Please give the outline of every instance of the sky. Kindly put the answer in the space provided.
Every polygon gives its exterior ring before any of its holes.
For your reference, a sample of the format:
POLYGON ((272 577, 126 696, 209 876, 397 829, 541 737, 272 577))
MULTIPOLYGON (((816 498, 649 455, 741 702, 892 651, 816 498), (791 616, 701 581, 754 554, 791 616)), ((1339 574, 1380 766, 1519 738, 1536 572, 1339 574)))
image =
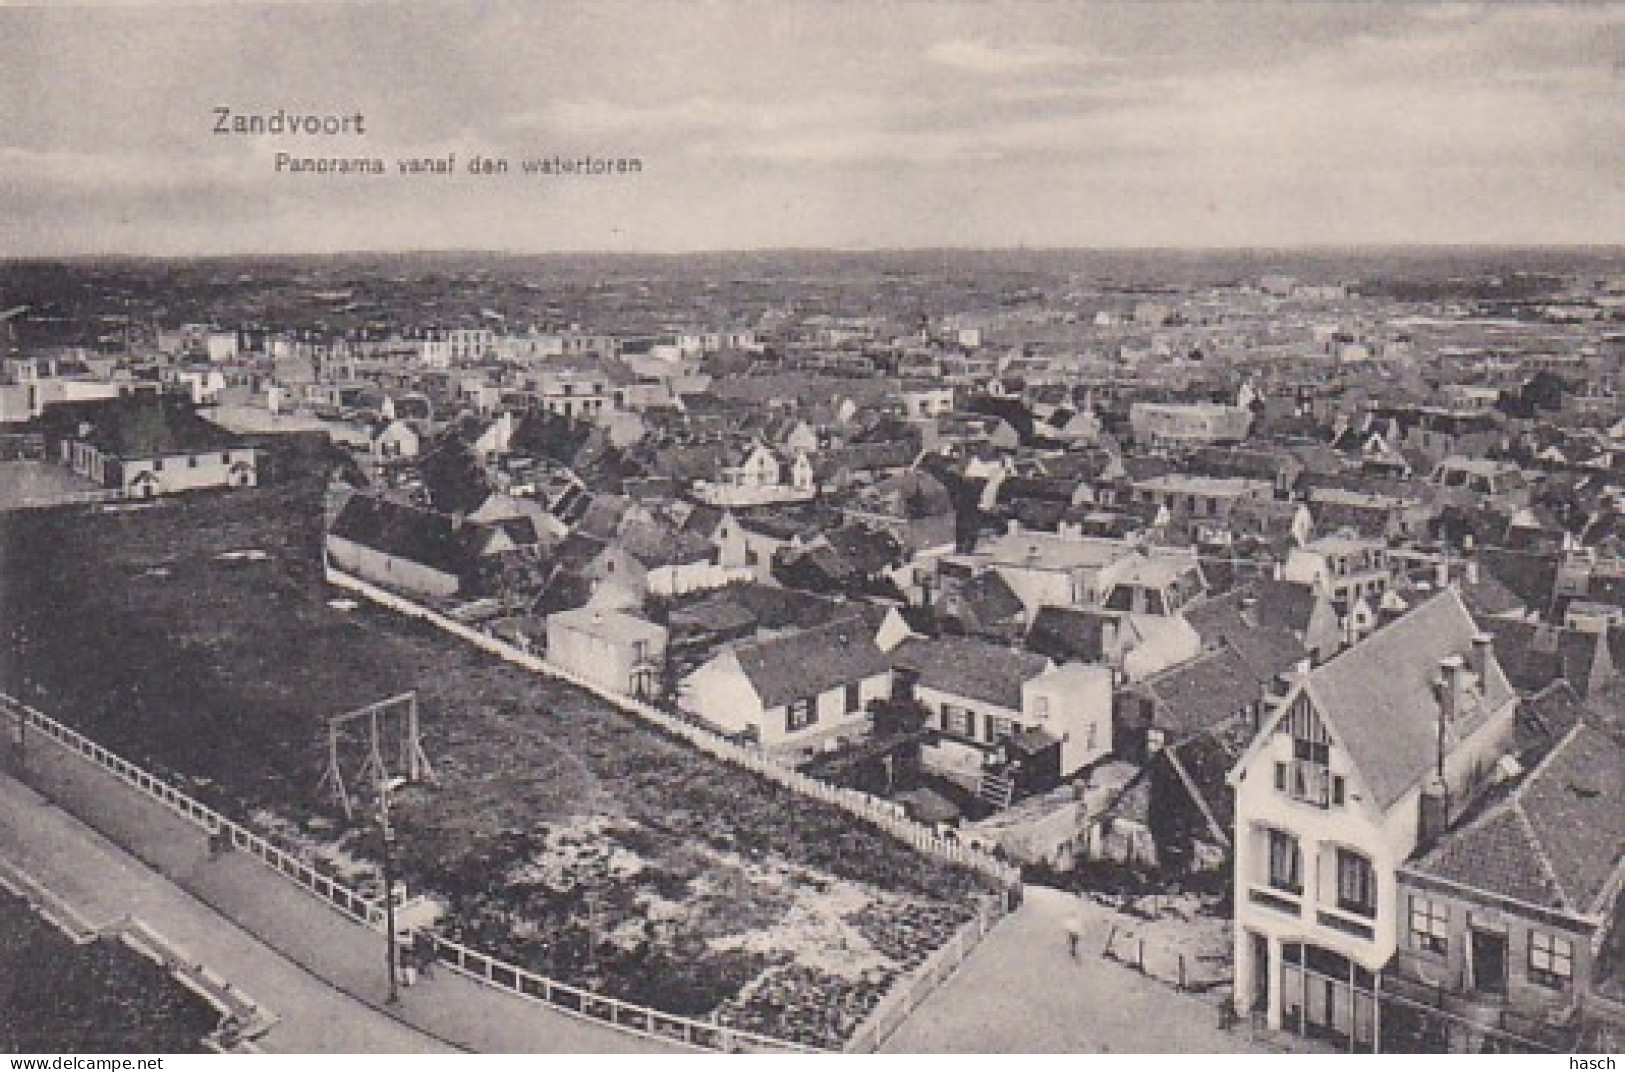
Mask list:
POLYGON ((1362 244, 1625 244, 1625 4, 1035 2, 555 1, 528 3, 321 3, 0 7, 0 256, 112 253, 167 255, 450 249, 526 252, 938 247, 1261 247, 1362 244), (216 136, 214 110, 365 115, 364 136, 216 136), (638 174, 523 175, 520 161, 554 156, 638 159, 638 174), (384 176, 277 173, 277 155, 380 159, 384 176), (454 154, 457 175, 399 175, 396 160, 454 154), (472 176, 461 170, 473 154, 510 161, 507 176, 472 176))

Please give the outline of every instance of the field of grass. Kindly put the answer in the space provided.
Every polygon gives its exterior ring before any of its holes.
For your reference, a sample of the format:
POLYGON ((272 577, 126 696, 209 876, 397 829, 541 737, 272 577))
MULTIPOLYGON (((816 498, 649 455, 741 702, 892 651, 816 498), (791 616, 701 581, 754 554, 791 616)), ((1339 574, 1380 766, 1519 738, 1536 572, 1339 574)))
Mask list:
POLYGON ((114 941, 100 940, 78 948, 52 926, 36 917, 21 900, 0 892, 0 1053, 203 1053, 201 1040, 215 1029, 218 1018, 214 1010, 170 978, 165 971, 114 941))
POLYGON ((448 931, 540 971, 664 1009, 826 1044, 850 1030, 892 978, 923 957, 968 915, 975 877, 928 860, 832 808, 810 802, 670 741, 589 694, 512 668, 426 626, 375 609, 334 610, 320 574, 320 487, 302 484, 195 499, 127 512, 62 511, 18 517, 0 537, 0 602, 20 612, 7 620, 0 680, 119 751, 188 780, 204 798, 330 858, 364 883, 378 852, 372 831, 344 829, 330 799, 319 795, 326 717, 413 687, 422 700, 426 747, 441 785, 402 791, 395 812, 404 873, 414 888, 434 891, 449 905, 448 931), (265 552, 262 560, 220 557, 244 549, 265 552))
POLYGON ((79 476, 63 466, 49 462, 29 460, 0 462, 0 507, 38 502, 48 502, 83 492, 98 490, 94 483, 79 476))

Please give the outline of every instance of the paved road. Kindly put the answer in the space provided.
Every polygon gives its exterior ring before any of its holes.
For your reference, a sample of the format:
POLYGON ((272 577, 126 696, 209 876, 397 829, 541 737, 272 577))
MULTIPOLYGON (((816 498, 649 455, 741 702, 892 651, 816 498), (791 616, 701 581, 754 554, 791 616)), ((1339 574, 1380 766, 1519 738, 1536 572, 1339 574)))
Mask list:
POLYGON ((1086 902, 1080 956, 1074 960, 1067 952, 1064 923, 1078 899, 1052 889, 1028 886, 1022 908, 996 926, 955 975, 924 1002, 883 1047, 883 1053, 1090 1053, 1202 1053, 1267 1052, 1281 1048, 1280 1038, 1253 1040, 1246 1025, 1229 1031, 1219 1028, 1219 1000, 1183 993, 1100 956, 1111 921, 1108 911, 1086 902))
POLYGON ((380 936, 336 913, 249 857, 234 853, 210 860, 202 831, 111 776, 41 740, 27 751, 28 778, 61 807, 8 777, 0 776, 0 851, 95 922, 131 913, 143 919, 283 1018, 264 1040, 265 1049, 292 1052, 447 1052, 458 1049, 494 1053, 672 1052, 673 1048, 560 1013, 443 970, 402 993, 399 1004, 384 1009, 387 986, 380 936))
POLYGON ((99 926, 129 914, 140 918, 280 1017, 280 1022, 259 1041, 263 1049, 274 1052, 452 1052, 452 1048, 333 989, 148 868, 92 830, 8 777, 0 780, 0 852, 99 926))

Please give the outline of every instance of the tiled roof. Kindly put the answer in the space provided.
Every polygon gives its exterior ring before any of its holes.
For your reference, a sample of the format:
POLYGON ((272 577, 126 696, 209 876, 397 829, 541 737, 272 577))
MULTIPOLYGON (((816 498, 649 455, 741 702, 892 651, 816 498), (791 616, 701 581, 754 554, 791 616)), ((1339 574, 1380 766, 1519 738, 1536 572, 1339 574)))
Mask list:
POLYGON ((1265 625, 1256 618, 1249 620, 1242 612, 1242 601, 1248 597, 1249 589, 1243 588, 1186 608, 1183 613, 1187 621, 1197 633, 1205 646, 1227 645, 1248 664, 1256 681, 1269 681, 1306 657, 1307 652, 1302 639, 1285 629, 1265 625))
POLYGON ((472 566, 478 555, 478 547, 491 532, 486 526, 471 522, 458 522, 446 515, 366 494, 355 494, 348 499, 332 523, 331 534, 393 557, 413 562, 459 577, 472 566))
POLYGON ((1162 730, 1172 738, 1180 738, 1209 729, 1230 720, 1262 699, 1261 685, 1248 663, 1234 650, 1225 646, 1153 675, 1140 686, 1158 702, 1152 726, 1162 730))
POLYGON ((1408 867, 1413 871, 1573 915, 1596 917, 1603 912, 1625 853, 1625 747, 1611 735, 1583 723, 1576 726, 1552 752, 1507 798, 1453 833, 1408 867))
POLYGON ((165 400, 137 397, 116 400, 94 409, 87 438, 98 450, 116 457, 131 459, 219 451, 242 447, 242 441, 221 427, 199 416, 188 407, 165 400))
POLYGON ((710 541, 698 535, 648 523, 635 522, 626 526, 614 543, 647 568, 655 568, 706 562, 714 556, 715 550, 710 541))
POLYGON ((890 663, 874 642, 872 630, 860 615, 851 615, 820 626, 746 644, 734 650, 739 663, 766 709, 816 697, 827 691, 890 672, 890 663))
POLYGON ((1023 604, 998 571, 987 569, 961 586, 959 597, 968 612, 975 620, 974 624, 987 625, 1004 622, 1023 613, 1023 604))
POLYGON ((1249 586, 1257 601, 1254 608, 1259 623, 1267 627, 1284 629, 1301 636, 1309 629, 1318 600, 1317 593, 1310 585, 1271 579, 1260 579, 1249 586))
POLYGON ((820 625, 854 614, 861 614, 876 630, 886 611, 869 604, 843 602, 796 590, 762 584, 746 583, 730 585, 726 590, 727 599, 747 609, 764 629, 785 629, 820 625))
POLYGON ((917 672, 919 684, 952 695, 997 705, 1012 710, 1021 710, 1021 684, 1044 673, 1050 661, 1042 656, 1013 650, 973 638, 944 637, 937 639, 907 639, 892 651, 891 657, 896 668, 917 672))
POLYGON ((1462 585, 1463 600, 1475 617, 1494 617, 1526 609, 1526 602, 1493 571, 1480 568, 1477 582, 1462 585))
POLYGON ((1179 776, 1186 789, 1212 819, 1215 827, 1214 833, 1228 843, 1234 832, 1234 792, 1227 780, 1228 774, 1252 740, 1253 727, 1247 720, 1236 720, 1190 736, 1169 746, 1163 754, 1179 776))
POLYGON ((1060 662, 1073 661, 1096 663, 1103 660, 1103 632, 1108 616, 1072 608, 1044 607, 1039 609, 1028 631, 1026 642, 1029 650, 1060 662))
POLYGON ((1521 701, 1516 714, 1514 747, 1517 758, 1527 766, 1547 754, 1583 717, 1583 700, 1568 682, 1560 680, 1521 701))
POLYGON ((1558 557, 1552 554, 1509 551, 1496 548, 1482 548, 1477 555, 1481 573, 1489 573, 1512 593, 1524 606, 1544 613, 1552 604, 1558 569, 1558 557))
POLYGON ((600 494, 592 496, 581 519, 577 524, 575 531, 583 535, 607 541, 615 536, 625 515, 632 505, 630 501, 620 496, 600 494))
MULTIPOLYGON (((1442 658, 1467 653, 1478 630, 1454 588, 1446 590, 1309 673, 1306 685, 1319 711, 1331 726, 1371 790, 1378 808, 1388 809, 1427 773, 1435 757, 1438 709, 1434 689, 1442 658)), ((1494 711, 1513 697, 1512 687, 1492 657, 1485 689, 1487 707, 1494 711)))
POLYGON ((1607 639, 1603 633, 1594 634, 1550 625, 1507 620, 1493 622, 1498 652, 1509 680, 1521 691, 1537 691, 1558 680, 1568 681, 1583 697, 1602 684, 1601 673, 1605 668, 1607 639))

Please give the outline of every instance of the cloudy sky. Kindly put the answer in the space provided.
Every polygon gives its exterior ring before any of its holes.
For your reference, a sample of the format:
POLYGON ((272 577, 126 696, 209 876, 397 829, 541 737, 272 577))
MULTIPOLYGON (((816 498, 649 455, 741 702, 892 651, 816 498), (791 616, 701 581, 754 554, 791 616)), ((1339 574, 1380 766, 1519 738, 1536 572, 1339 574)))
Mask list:
POLYGON ((366 249, 673 250, 779 247, 1244 246, 1368 243, 1625 243, 1625 5, 1237 3, 674 2, 310 4, 0 8, 0 256, 80 252, 205 253, 366 249), (456 178, 277 175, 278 153, 379 157, 469 155, 639 157, 637 176, 456 178), (357 138, 218 137, 210 133, 215 105, 245 112, 364 113, 368 135, 357 138))

